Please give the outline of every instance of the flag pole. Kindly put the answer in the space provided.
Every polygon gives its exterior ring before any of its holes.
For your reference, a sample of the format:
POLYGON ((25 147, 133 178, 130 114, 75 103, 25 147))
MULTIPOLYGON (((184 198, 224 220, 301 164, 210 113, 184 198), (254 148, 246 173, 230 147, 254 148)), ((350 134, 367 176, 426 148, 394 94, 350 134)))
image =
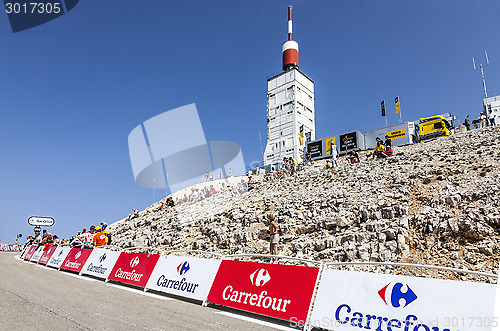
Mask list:
POLYGON ((399 111, 400 117, 400 121, 402 124, 402 115, 401 108, 401 104, 399 96, 398 97, 399 111))

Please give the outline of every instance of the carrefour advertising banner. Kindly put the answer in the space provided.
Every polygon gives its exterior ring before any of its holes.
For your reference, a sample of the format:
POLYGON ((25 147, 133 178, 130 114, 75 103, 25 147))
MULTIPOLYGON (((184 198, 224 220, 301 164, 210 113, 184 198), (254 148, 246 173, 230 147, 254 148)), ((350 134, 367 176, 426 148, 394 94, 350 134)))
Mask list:
POLYGON ((37 245, 31 245, 26 252, 26 253, 23 258, 25 260, 30 261, 33 256, 35 253, 38 247, 37 245))
POLYGON ((32 262, 38 262, 39 259, 43 253, 44 245, 42 245, 38 247, 33 255, 30 260, 32 262))
POLYGON ((242 310, 286 320, 305 320, 307 316, 319 270, 318 268, 271 264, 223 260, 220 266, 208 297, 207 301, 217 304, 242 310))
POLYGON ((345 330, 357 331, 361 330, 386 331, 472 331, 491 330, 493 324, 499 322, 492 319, 495 290, 495 285, 479 283, 378 274, 324 269, 319 286, 310 322, 314 326, 336 331, 345 330))
POLYGON ((71 248, 69 247, 57 247, 57 248, 52 255, 47 265, 51 267, 58 268, 60 267, 71 250, 71 248))
POLYGON ((145 287, 151 274, 153 271, 159 258, 159 254, 132 253, 126 252, 121 252, 108 278, 110 280, 138 286, 145 287))
POLYGON ((170 256, 161 256, 146 286, 146 288, 202 301, 206 299, 211 286, 220 264, 221 260, 205 259, 192 257, 170 256))
POLYGON ((90 255, 82 270, 82 274, 86 274, 100 278, 107 279, 115 263, 118 259, 120 252, 105 249, 95 248, 90 255))
POLYGON ((38 261, 38 263, 45 265, 46 265, 57 248, 57 246, 48 246, 46 247, 45 247, 41 256, 38 261))
POLYGON ((61 269, 66 270, 72 271, 79 272, 81 271, 86 261, 92 252, 92 249, 72 248, 68 254, 60 267, 61 269))

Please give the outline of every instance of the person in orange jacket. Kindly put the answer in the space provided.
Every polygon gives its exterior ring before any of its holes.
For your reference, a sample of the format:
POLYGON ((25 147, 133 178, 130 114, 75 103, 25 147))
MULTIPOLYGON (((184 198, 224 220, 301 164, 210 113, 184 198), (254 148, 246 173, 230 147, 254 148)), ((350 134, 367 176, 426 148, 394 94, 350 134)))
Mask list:
POLYGON ((108 239, 105 233, 101 231, 101 227, 99 226, 98 225, 95 229, 99 232, 94 235, 93 239, 93 243, 94 247, 101 247, 106 245, 108 241, 108 239))

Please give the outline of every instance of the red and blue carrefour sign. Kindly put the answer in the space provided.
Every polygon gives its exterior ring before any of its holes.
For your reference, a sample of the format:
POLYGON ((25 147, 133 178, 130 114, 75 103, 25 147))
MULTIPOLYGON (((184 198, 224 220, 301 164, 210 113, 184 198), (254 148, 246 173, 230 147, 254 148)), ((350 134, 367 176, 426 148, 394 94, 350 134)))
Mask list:
POLYGON ((398 282, 399 283, 390 283, 383 287, 378 293, 386 305, 390 305, 395 308, 401 307, 400 299, 404 301, 404 307, 405 307, 412 302, 417 299, 417 295, 413 292, 409 286, 398 282), (402 291, 402 287, 406 287, 406 291, 402 291))

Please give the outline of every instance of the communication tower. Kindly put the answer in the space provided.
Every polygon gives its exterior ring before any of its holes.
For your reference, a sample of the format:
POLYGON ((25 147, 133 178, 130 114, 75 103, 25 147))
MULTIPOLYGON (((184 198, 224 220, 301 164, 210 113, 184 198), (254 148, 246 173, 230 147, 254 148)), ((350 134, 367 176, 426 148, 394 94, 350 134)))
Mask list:
POLYGON ((288 7, 288 40, 284 42, 282 47, 283 67, 284 71, 268 79, 267 110, 267 143, 264 154, 264 166, 278 164, 286 157, 292 157, 298 162, 302 161, 306 142, 315 140, 314 81, 299 70, 299 56, 298 43, 292 39, 292 7, 288 7))

